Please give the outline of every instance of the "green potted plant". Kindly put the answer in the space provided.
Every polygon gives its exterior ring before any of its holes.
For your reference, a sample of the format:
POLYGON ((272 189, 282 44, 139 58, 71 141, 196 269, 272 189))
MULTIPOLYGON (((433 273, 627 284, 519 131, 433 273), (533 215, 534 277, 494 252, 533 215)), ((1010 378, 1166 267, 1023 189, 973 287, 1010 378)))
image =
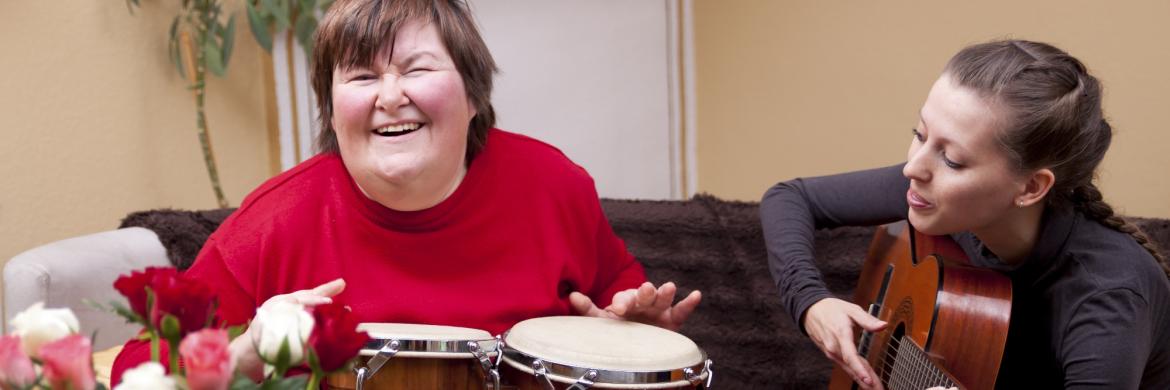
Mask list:
MULTIPOLYGON (((235 15, 228 16, 225 24, 222 0, 180 0, 181 6, 178 14, 174 16, 169 31, 168 54, 177 71, 185 78, 194 95, 196 107, 196 127, 210 181, 219 207, 228 207, 228 203, 223 193, 211 144, 205 111, 206 75, 208 71, 217 76, 224 76, 233 50, 236 21, 235 15)), ((268 53, 272 50, 273 31, 283 32, 290 29, 297 40, 308 53, 312 51, 312 37, 318 23, 318 14, 332 4, 332 0, 245 0, 245 8, 253 37, 268 53)), ((141 0, 127 0, 127 5, 131 13, 141 0)))

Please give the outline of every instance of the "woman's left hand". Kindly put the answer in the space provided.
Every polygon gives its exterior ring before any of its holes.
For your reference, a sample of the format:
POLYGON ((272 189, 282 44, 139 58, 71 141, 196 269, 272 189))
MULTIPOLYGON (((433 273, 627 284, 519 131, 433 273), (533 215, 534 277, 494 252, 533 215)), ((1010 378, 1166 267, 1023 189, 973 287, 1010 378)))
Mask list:
POLYGON ((652 283, 646 281, 639 288, 620 291, 614 295, 611 305, 603 309, 598 308, 587 295, 577 292, 571 293, 569 297, 571 305, 574 311, 581 315, 595 317, 617 319, 639 322, 657 326, 674 331, 678 330, 700 302, 701 294, 697 289, 672 306, 673 299, 677 289, 673 282, 667 282, 656 289, 652 283))

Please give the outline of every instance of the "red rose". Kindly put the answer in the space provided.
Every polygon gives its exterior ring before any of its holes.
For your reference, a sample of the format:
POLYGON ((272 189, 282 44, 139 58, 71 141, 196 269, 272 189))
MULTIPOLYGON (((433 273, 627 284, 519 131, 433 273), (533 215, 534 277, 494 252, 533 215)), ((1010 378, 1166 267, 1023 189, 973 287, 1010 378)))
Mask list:
POLYGON ((150 285, 155 295, 154 305, 151 309, 150 321, 156 327, 161 327, 162 316, 169 313, 178 319, 180 324, 179 337, 205 327, 215 308, 215 301, 214 296, 210 288, 202 282, 180 274, 172 277, 156 276, 150 285))
POLYGON ((48 381, 51 388, 58 389, 92 390, 96 387, 95 374, 93 370, 91 351, 92 347, 89 339, 78 334, 74 334, 44 345, 40 348, 40 356, 42 360, 44 378, 48 381))
POLYGON ((147 304, 147 292, 146 287, 151 286, 155 280, 169 280, 178 277, 178 272, 175 268, 167 267, 149 267, 141 272, 137 271, 133 271, 130 275, 122 275, 114 282, 114 288, 127 298, 131 309, 145 320, 150 320, 147 304))
POLYGON ((20 337, 15 335, 7 335, 5 336, 0 336, 0 389, 22 389, 34 383, 36 379, 36 375, 32 361, 23 350, 20 337))
POLYGON ((222 329, 204 329, 189 334, 182 341, 179 348, 180 354, 185 364, 187 380, 190 390, 227 390, 232 377, 234 368, 229 348, 229 340, 227 331, 222 329))
POLYGON ((309 338, 309 344, 317 356, 322 370, 327 373, 340 369, 347 362, 357 356, 361 349, 369 339, 367 332, 357 332, 358 322, 352 313, 340 303, 335 302, 329 304, 316 306, 312 309, 315 325, 309 338))

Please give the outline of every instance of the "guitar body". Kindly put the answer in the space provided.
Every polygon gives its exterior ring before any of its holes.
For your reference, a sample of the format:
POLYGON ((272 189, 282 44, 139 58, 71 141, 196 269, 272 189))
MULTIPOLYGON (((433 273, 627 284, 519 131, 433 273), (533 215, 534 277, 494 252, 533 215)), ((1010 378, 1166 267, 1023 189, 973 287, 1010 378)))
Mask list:
MULTIPOLYGON (((965 389, 994 389, 1007 334, 1010 316, 1011 284, 1007 277, 995 271, 970 267, 963 251, 949 237, 924 235, 913 230, 907 223, 879 227, 869 250, 853 301, 889 325, 878 333, 859 332, 858 350, 869 363, 887 389, 924 389, 935 386, 955 386, 965 389)), ((829 389, 858 389, 849 375, 839 367, 834 367, 829 389)))

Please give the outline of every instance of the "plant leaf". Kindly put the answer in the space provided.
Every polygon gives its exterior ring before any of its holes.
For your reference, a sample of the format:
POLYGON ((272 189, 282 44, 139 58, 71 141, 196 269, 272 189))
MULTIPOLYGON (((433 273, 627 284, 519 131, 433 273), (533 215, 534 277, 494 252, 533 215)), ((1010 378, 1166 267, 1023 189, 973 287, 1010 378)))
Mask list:
POLYGON ((308 365, 313 372, 321 372, 321 369, 318 356, 315 352, 314 348, 310 347, 306 348, 307 361, 308 365))
POLYGON ((256 40, 267 52, 271 53, 272 49, 272 37, 267 24, 251 1, 246 1, 245 5, 251 31, 256 40))
POLYGON ((186 78, 185 68, 183 63, 178 34, 178 27, 180 18, 177 14, 171 24, 169 35, 168 48, 170 53, 171 61, 175 65, 177 70, 182 77, 186 78))
POLYGON ((260 9, 265 17, 274 17, 274 14, 278 8, 277 0, 260 0, 260 9))
POLYGON ((229 19, 226 29, 222 30, 221 38, 222 44, 222 61, 225 68, 226 68, 230 60, 234 46, 235 24, 236 19, 234 13, 229 19))
POLYGON ((228 332, 229 340, 233 340, 238 337, 246 331, 248 326, 247 324, 241 324, 239 325, 231 326, 226 328, 227 332, 228 332))
POLYGON ((205 66, 215 75, 218 76, 223 77, 225 73, 224 63, 221 54, 221 49, 216 44, 213 39, 209 39, 203 44, 205 66))
POLYGON ((312 55, 313 35, 315 33, 317 26, 316 18, 306 15, 300 15, 296 24, 294 32, 298 42, 302 45, 306 52, 307 57, 312 55))
POLYGON ((260 388, 264 390, 302 390, 306 388, 307 384, 307 379, 306 375, 299 375, 291 377, 275 378, 266 380, 260 388))
POLYGON ((274 366, 273 375, 279 376, 283 376, 284 374, 291 365, 291 350, 287 336, 282 341, 274 361, 268 362, 274 366))
POLYGON ((236 374, 233 379, 230 386, 230 390, 257 390, 261 389, 261 385, 252 381, 252 380, 241 374, 236 374))
POLYGON ((110 310, 111 310, 123 318, 129 323, 135 323, 142 324, 149 326, 143 318, 123 303, 119 301, 110 301, 110 310))
POLYGON ((272 10, 272 15, 275 19, 277 27, 281 30, 289 28, 292 23, 290 19, 291 13, 291 4, 287 1, 280 2, 275 2, 275 5, 272 10))

